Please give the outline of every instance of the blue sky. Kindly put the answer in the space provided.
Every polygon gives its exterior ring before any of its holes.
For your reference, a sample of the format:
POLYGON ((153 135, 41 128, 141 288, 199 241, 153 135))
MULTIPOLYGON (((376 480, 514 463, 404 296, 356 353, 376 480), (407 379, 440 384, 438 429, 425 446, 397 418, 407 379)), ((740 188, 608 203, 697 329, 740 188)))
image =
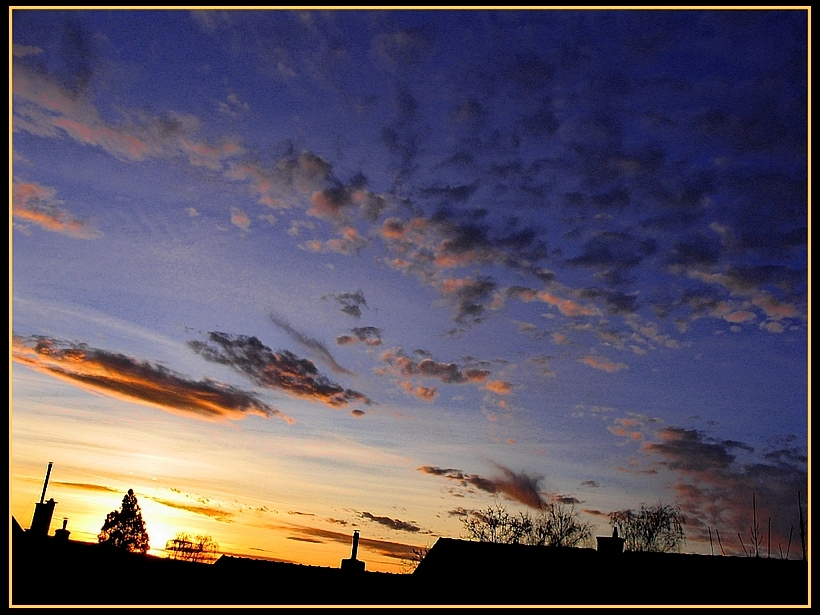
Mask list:
MULTIPOLYGON (((75 537, 90 541, 130 487, 140 499, 155 551, 178 531, 212 535, 226 552, 334 566, 347 555, 353 527, 361 530, 368 569, 398 570, 409 548, 460 535, 464 516, 497 501, 516 511, 559 500, 573 507, 602 534, 608 534, 607 512, 665 501, 682 506, 690 551, 707 552, 709 527, 730 538, 748 530, 753 492, 761 520, 771 516, 773 543, 785 547, 808 483, 808 14, 806 10, 647 11, 559 10, 527 11, 108 11, 13 10, 12 15, 12 512, 26 527, 48 461, 55 463, 50 490, 75 537)), ((736 537, 723 547, 742 553, 736 537)))

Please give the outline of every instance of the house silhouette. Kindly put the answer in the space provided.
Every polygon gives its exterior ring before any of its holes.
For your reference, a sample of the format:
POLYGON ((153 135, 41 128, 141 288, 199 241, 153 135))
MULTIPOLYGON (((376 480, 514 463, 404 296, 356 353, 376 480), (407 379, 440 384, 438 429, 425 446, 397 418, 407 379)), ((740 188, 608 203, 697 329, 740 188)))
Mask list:
POLYGON ((413 574, 393 574, 304 565, 224 555, 211 565, 125 552, 111 547, 28 533, 12 518, 11 605, 497 605, 808 605, 808 562, 798 560, 653 553, 623 553, 613 556, 589 549, 497 544, 439 538, 413 574))

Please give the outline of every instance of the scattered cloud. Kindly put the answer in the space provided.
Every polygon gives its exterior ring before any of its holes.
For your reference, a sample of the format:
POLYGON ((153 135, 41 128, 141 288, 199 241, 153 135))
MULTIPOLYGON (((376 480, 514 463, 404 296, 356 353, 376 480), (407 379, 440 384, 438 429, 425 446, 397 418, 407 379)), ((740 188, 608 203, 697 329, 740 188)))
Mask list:
POLYGON ((401 377, 431 378, 440 380, 444 384, 480 383, 485 382, 490 373, 490 371, 472 368, 463 368, 454 363, 444 363, 428 358, 417 361, 408 356, 399 347, 382 352, 381 360, 389 365, 392 372, 401 377))
POLYGON ((208 342, 196 341, 188 342, 189 347, 206 360, 228 366, 247 377, 259 386, 281 391, 294 396, 312 400, 334 407, 342 407, 352 403, 370 403, 369 399, 361 393, 347 389, 321 375, 310 360, 299 358, 288 350, 274 351, 262 344, 258 338, 251 336, 235 335, 219 332, 208 332, 208 342))
POLYGON ((379 346, 382 344, 381 329, 374 327, 360 327, 351 329, 352 335, 343 335, 336 338, 337 344, 342 345, 362 343, 368 346, 379 346))
POLYGON ((348 292, 336 294, 329 294, 322 296, 322 300, 333 299, 341 306, 340 309, 345 314, 358 318, 362 317, 362 307, 367 307, 366 300, 362 291, 358 290, 354 292, 348 292))

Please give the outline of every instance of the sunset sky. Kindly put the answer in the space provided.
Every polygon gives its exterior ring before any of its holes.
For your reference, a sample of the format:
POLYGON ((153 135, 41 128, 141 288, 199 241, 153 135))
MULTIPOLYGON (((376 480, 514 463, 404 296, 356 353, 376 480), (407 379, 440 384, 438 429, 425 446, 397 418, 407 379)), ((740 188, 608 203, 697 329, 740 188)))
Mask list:
POLYGON ((360 556, 371 570, 399 572, 412 547, 462 535, 465 514, 498 503, 519 512, 556 500, 574 507, 599 535, 609 535, 608 512, 662 502, 681 505, 689 552, 709 553, 709 528, 719 531, 726 554, 743 554, 738 531, 749 549, 753 493, 762 532, 771 518, 771 551, 799 555, 798 490, 806 511, 809 393, 808 11, 486 11, 12 11, 13 158, 10 181, 12 255, 10 512, 27 529, 50 461, 55 462, 47 495, 57 501, 52 531, 67 517, 72 538, 93 542, 106 516, 132 488, 143 510, 153 554, 179 531, 212 536, 224 553, 335 567, 349 554, 353 529, 361 530, 360 556))

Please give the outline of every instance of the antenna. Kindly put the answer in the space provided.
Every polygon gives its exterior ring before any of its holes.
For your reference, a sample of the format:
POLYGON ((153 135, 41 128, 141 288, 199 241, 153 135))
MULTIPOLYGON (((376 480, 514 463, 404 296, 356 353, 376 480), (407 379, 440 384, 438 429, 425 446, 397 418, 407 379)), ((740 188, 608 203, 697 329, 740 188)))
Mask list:
POLYGON ((41 505, 44 501, 46 490, 48 485, 49 479, 53 464, 53 462, 49 462, 47 471, 42 492, 40 500, 41 505))

